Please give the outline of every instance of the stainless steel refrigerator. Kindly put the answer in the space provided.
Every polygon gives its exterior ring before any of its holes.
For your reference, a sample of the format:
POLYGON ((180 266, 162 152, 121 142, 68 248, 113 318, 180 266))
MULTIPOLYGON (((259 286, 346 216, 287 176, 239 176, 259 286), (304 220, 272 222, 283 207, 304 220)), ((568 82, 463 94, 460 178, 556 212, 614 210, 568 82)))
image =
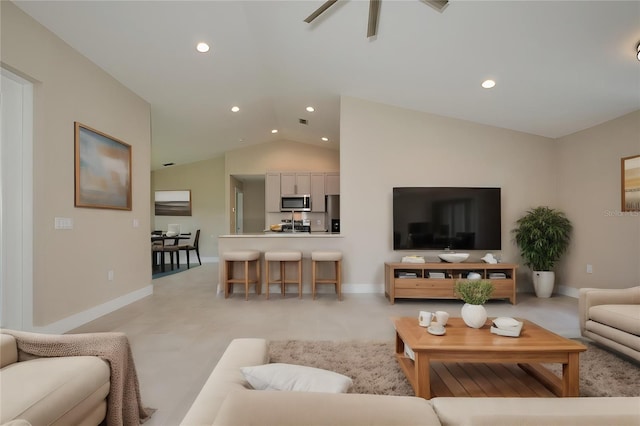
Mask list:
POLYGON ((340 233, 340 195, 327 195, 325 204, 326 208, 326 223, 330 233, 340 233))

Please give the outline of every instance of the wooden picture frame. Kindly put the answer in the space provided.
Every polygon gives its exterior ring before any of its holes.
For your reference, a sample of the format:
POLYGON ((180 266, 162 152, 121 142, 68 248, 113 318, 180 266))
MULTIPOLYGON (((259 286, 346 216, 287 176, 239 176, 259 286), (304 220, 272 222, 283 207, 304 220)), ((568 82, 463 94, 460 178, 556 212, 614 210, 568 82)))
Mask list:
POLYGON ((126 143, 104 133, 75 121, 75 207, 127 210, 132 210, 132 176, 131 146, 126 143))
POLYGON ((640 212, 640 154, 628 157, 621 158, 621 204, 623 212, 640 212))
POLYGON ((191 190, 157 190, 154 195, 155 211, 155 216, 192 216, 191 190))

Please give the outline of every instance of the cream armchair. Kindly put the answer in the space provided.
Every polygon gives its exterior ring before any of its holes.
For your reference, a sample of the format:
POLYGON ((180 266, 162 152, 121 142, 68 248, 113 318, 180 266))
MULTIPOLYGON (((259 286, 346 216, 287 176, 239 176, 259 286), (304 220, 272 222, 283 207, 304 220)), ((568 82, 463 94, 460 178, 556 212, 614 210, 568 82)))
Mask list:
POLYGON ((623 289, 609 289, 581 288, 579 294, 579 317, 581 334, 586 337, 636 360, 640 361, 640 286, 623 289))

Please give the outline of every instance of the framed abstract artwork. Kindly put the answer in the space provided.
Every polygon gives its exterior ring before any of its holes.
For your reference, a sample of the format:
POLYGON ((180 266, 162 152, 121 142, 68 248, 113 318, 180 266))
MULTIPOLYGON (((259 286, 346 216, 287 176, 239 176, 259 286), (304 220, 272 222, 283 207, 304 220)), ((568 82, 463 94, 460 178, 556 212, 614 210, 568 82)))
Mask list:
POLYGON ((634 155, 636 156, 625 157, 621 159, 621 196, 622 212, 636 212, 640 211, 640 155, 634 155))
POLYGON ((131 153, 131 146, 113 137, 75 121, 75 207, 128 210, 132 210, 131 153))
POLYGON ((155 200, 155 216, 192 216, 191 195, 191 190, 159 190, 155 192, 154 202, 155 200))

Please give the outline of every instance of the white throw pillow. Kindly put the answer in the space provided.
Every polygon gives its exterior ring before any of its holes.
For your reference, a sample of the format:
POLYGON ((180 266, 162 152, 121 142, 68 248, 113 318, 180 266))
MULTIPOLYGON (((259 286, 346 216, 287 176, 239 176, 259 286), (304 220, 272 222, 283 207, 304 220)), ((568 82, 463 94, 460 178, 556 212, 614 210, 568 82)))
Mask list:
POLYGON ((241 371, 245 378, 254 389, 259 390, 277 390, 300 391, 334 393, 346 393, 353 383, 352 379, 341 374, 326 370, 311 367, 279 363, 273 363, 256 366, 242 367, 241 371))

